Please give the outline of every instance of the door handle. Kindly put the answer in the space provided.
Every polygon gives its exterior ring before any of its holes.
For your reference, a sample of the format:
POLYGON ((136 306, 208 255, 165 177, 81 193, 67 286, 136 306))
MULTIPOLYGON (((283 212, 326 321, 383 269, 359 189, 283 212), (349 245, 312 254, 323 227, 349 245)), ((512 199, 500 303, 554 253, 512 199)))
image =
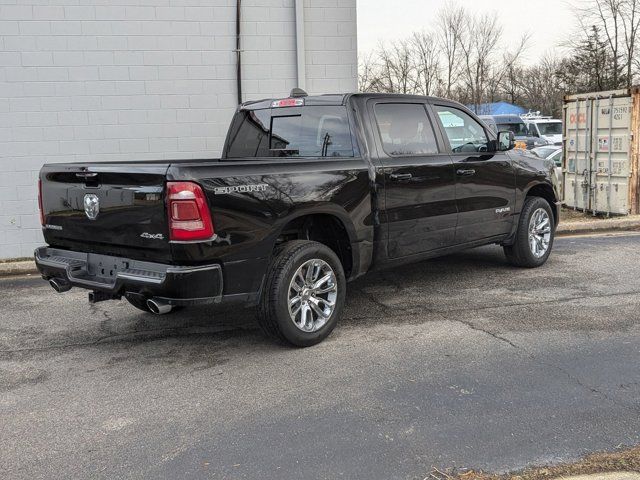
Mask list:
POLYGON ((457 175, 460 176, 471 176, 475 175, 476 171, 472 169, 466 170, 462 169, 458 169, 460 170, 457 170, 457 175))
POLYGON ((407 181, 412 179, 412 174, 391 174, 390 177, 391 180, 396 181, 407 181))

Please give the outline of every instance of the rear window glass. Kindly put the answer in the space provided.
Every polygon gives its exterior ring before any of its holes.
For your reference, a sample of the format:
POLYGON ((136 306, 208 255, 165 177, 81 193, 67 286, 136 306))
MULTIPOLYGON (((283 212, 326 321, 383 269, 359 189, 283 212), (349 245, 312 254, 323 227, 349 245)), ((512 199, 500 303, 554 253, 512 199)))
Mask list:
POLYGON ((232 123, 227 151, 227 158, 276 157, 354 157, 354 150, 345 106, 310 106, 281 109, 242 111, 237 114, 232 123))

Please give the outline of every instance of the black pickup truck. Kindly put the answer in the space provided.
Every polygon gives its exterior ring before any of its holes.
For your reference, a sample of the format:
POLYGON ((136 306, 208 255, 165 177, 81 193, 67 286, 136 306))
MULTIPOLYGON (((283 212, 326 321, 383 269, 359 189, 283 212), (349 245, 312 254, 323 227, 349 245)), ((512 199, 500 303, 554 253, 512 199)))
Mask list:
POLYGON ((323 340, 332 332, 343 311, 347 282, 370 271, 489 244, 501 244, 510 263, 523 267, 539 267, 549 258, 559 217, 559 197, 552 163, 515 150, 511 132, 493 133, 466 108, 452 101, 419 96, 368 94, 308 96, 298 89, 288 98, 244 103, 236 111, 220 159, 45 165, 40 174, 40 210, 46 245, 34 253, 40 273, 58 293, 77 287, 88 289, 91 302, 126 298, 136 308, 157 314, 169 313, 174 308, 200 304, 233 303, 257 308, 258 321, 268 335, 297 346, 310 346, 323 340))

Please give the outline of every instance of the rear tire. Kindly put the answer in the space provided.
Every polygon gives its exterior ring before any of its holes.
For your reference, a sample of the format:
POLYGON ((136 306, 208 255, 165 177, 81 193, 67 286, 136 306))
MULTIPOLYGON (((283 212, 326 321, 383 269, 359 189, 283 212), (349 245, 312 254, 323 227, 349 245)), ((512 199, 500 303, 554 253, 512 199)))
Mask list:
POLYGON ((540 197, 527 197, 520 217, 514 245, 503 246, 508 262, 515 266, 525 268, 536 268, 545 264, 551 253, 555 235, 555 221, 551 207, 547 201, 540 197))
POLYGON ((276 251, 268 269, 258 311, 258 319, 261 329, 269 336, 281 342, 300 347, 308 347, 318 344, 330 335, 342 314, 346 291, 346 281, 342 264, 334 252, 323 244, 311 241, 293 241, 286 243, 276 251))

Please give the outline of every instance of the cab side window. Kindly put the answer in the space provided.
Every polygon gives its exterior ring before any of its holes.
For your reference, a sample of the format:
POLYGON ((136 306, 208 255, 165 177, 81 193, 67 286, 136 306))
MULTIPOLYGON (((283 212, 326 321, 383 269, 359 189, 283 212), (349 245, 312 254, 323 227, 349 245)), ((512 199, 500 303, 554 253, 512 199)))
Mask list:
POLYGON ((454 153, 467 153, 484 152, 488 151, 488 146, 489 140, 485 131, 481 124, 466 113, 456 108, 434 105, 434 109, 437 114, 437 118, 446 134, 450 144, 451 148, 454 153))
POLYGON ((375 116, 384 151, 388 156, 406 156, 435 154, 439 153, 434 131, 423 104, 395 103, 379 103, 374 106, 375 116))

